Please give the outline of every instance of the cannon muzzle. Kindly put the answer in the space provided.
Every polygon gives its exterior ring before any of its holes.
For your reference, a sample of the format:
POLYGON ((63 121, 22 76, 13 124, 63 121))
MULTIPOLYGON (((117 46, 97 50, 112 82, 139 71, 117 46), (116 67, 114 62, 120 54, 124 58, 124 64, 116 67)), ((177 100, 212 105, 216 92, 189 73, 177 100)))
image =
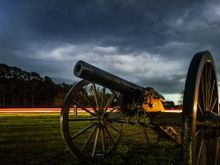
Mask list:
POLYGON ((145 91, 144 87, 142 87, 133 83, 116 76, 101 69, 94 66, 83 61, 78 61, 75 66, 74 69, 74 75, 85 80, 87 80, 98 84, 104 86, 108 88, 124 94, 129 95, 143 97, 144 95, 144 91, 145 91))

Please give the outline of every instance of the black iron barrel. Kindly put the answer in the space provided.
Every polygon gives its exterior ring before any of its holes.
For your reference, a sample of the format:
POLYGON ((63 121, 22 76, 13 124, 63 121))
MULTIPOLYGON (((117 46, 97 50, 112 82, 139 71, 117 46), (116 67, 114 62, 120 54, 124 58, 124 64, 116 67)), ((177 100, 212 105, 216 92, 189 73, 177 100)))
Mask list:
POLYGON ((116 76, 101 69, 94 66, 83 61, 78 61, 75 66, 74 69, 74 75, 85 80, 87 80, 98 84, 121 93, 132 95, 136 95, 143 96, 145 90, 144 87, 142 87, 133 83, 116 76))

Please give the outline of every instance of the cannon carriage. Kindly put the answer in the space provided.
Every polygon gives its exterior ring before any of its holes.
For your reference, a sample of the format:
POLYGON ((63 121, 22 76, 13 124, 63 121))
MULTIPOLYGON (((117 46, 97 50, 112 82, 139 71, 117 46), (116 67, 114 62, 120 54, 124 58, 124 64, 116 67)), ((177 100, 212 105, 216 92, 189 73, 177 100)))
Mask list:
MULTIPOLYGON (((181 146, 182 150, 182 164, 207 164, 214 165, 218 164, 218 132, 220 117, 218 116, 219 112, 218 105, 218 85, 214 62, 210 53, 207 51, 197 53, 193 58, 189 67, 185 85, 182 111, 178 113, 170 112, 166 112, 163 105, 164 97, 152 88, 140 86, 118 77, 85 62, 81 61, 77 62, 74 69, 74 75, 83 79, 72 87, 65 97, 61 112, 61 132, 66 143, 70 151, 75 155, 82 160, 101 160, 109 156, 115 149, 119 143, 123 133, 124 124, 139 124, 145 128, 149 128, 163 136, 164 136, 181 146), (178 134, 174 127, 181 127, 181 135, 178 134)), ((147 138, 147 133, 144 134, 147 138)))

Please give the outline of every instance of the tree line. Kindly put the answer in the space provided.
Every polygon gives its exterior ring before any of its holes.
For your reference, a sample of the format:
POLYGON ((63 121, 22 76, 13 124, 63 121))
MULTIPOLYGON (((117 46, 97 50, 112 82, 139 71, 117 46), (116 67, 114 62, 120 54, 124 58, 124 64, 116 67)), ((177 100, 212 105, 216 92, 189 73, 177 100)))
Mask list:
POLYGON ((0 64, 0 107, 60 107, 63 101, 65 95, 70 88, 72 86, 64 83, 60 84, 55 84, 49 76, 41 77, 39 73, 33 72, 27 72, 17 67, 11 67, 5 64, 0 64))

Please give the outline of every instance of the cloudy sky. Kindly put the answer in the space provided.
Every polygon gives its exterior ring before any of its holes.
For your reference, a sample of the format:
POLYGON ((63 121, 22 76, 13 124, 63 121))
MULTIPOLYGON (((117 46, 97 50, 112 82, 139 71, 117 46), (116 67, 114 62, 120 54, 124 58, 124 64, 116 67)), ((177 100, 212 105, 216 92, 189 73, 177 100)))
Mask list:
POLYGON ((169 99, 178 100, 180 91, 184 88, 186 74, 192 56, 198 51, 209 50, 212 54, 214 58, 219 75, 220 73, 220 40, 220 1, 196 0, 191 1, 181 0, 94 0, 64 0, 60 1, 56 0, 0 0, 0 63, 5 63, 12 66, 16 66, 28 71, 34 71, 44 75, 48 75, 58 82, 72 83, 80 79, 73 77, 73 66, 79 60, 84 60, 101 68, 135 83, 144 86, 152 86, 159 92, 169 99))

